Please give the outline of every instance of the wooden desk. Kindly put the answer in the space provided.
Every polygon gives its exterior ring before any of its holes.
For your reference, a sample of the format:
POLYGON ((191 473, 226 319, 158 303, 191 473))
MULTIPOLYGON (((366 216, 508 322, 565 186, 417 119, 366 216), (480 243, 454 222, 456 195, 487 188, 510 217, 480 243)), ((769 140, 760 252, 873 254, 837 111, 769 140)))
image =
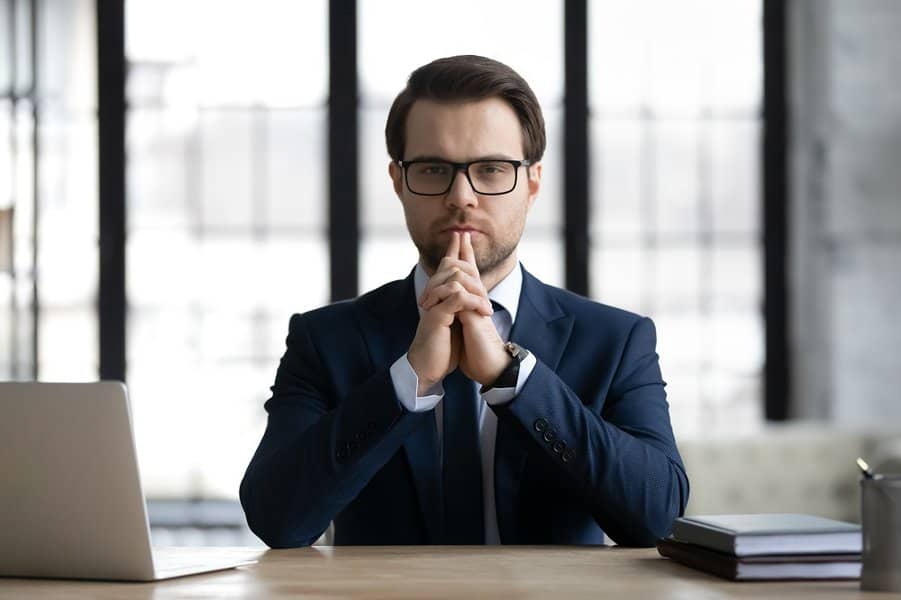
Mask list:
POLYGON ((262 552, 258 564, 229 571, 146 584, 12 579, 0 579, 0 598, 130 599, 207 598, 459 598, 474 600, 486 598, 672 598, 688 600, 726 598, 849 598, 892 597, 888 594, 859 592, 857 581, 832 581, 777 583, 733 583, 697 572, 658 556, 654 549, 633 549, 570 547, 326 547, 262 552))

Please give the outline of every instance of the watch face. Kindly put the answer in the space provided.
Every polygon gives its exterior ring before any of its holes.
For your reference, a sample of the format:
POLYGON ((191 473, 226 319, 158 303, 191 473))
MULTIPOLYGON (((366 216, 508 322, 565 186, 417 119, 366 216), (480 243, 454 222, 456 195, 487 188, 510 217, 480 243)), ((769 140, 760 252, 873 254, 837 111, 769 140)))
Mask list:
POLYGON ((527 354, 526 350, 517 344, 512 342, 508 342, 507 346, 511 356, 519 361, 523 360, 527 354))

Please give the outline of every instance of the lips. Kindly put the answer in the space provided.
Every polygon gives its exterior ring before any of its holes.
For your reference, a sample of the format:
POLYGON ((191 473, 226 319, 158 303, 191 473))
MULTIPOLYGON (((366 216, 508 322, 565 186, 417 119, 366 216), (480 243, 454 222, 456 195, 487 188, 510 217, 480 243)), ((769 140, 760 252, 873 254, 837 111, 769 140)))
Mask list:
POLYGON ((485 231, 471 223, 453 223, 451 224, 446 224, 439 227, 439 231, 442 233, 460 232, 483 233, 485 231))

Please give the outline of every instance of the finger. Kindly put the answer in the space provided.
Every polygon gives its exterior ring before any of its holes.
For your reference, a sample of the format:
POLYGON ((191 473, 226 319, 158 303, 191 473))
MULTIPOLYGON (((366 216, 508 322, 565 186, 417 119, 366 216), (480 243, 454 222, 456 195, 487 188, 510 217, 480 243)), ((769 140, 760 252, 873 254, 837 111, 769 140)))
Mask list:
POLYGON ((485 316, 489 316, 493 313, 493 309, 488 298, 480 294, 475 294, 466 289, 460 281, 452 281, 447 284, 435 288, 430 294, 423 306, 423 310, 429 310, 434 307, 453 299, 457 296, 463 296, 467 297, 466 309, 475 310, 485 316))
POLYGON ((462 311, 473 311, 481 314, 485 307, 482 299, 477 296, 464 292, 456 292, 437 304, 427 312, 437 312, 446 315, 453 315, 462 311))
POLYGON ((478 271, 474 251, 472 244, 472 238, 471 233, 467 231, 462 236, 460 252, 460 259, 472 265, 478 273, 478 271))
POLYGON ((451 293, 456 289, 454 284, 460 284, 468 292, 482 298, 489 315, 492 311, 489 297, 480 279, 476 279, 461 271, 457 271, 444 284, 438 285, 424 292, 421 298, 420 305, 425 309, 429 309, 451 293))
POLYGON ((466 300, 466 307, 470 309, 476 309, 481 306, 490 308, 490 304, 486 305, 483 298, 466 290, 460 282, 451 282, 436 289, 433 293, 434 298, 431 307, 439 306, 443 304, 456 305, 457 301, 462 298, 466 300))
POLYGON ((445 257, 457 259, 459 257, 460 247, 460 233, 453 230, 450 243, 446 252, 445 257))
POLYGON ((458 281, 450 281, 448 283, 438 286, 431 291, 428 300, 433 305, 442 302, 452 297, 457 294, 462 294, 471 295, 477 298, 481 298, 480 294, 475 294, 466 288, 462 282, 458 281))
MULTIPOLYGON (((474 300, 469 309, 476 311, 482 316, 491 316, 494 311, 490 301, 480 300, 474 300)), ((422 307, 425 311, 431 310, 435 306, 443 302, 436 299, 431 299, 427 304, 422 307)))
POLYGON ((479 273, 474 264, 457 258, 444 257, 441 261, 436 269, 434 277, 444 272, 450 273, 455 268, 463 271, 475 277, 479 277, 479 273))
MULTIPOLYGON (((460 269, 456 267, 447 267, 442 269, 440 268, 430 277, 426 283, 426 285, 418 299, 418 304, 422 306, 433 289, 441 285, 448 283, 454 275, 460 269)), ((441 264, 450 259, 444 258, 441 264)))
POLYGON ((457 273, 462 273, 461 277, 465 278, 465 282, 472 282, 473 285, 466 285, 475 293, 484 293, 487 297, 487 291, 485 291, 477 270, 472 264, 456 259, 444 258, 435 273, 428 280, 424 289, 418 300, 421 306, 424 298, 428 295, 431 290, 440 285, 447 283, 457 277, 457 273))
POLYGON ((487 296, 488 295, 481 278, 458 267, 454 266, 446 270, 438 272, 428 281, 420 298, 425 298, 436 288, 455 281, 462 283, 470 292, 487 296))
POLYGON ((436 288, 446 285, 455 281, 462 284, 471 293, 487 297, 488 293, 482 280, 467 273, 461 270, 457 267, 453 267, 447 271, 435 274, 429 281, 419 298, 419 302, 420 306, 424 305, 432 295, 436 288))

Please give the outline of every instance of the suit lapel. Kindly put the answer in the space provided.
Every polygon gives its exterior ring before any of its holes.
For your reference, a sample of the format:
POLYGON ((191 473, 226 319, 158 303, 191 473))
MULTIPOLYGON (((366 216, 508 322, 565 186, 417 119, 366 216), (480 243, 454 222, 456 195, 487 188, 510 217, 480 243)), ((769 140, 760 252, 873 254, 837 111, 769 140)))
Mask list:
MULTIPOLYGON (((556 370, 572 331, 573 317, 563 311, 551 295, 545 285, 523 269, 523 280, 516 320, 511 331, 510 339, 527 349, 552 370, 556 370)), ((531 442, 510 419, 499 419, 497 426, 495 461, 495 498, 500 536, 503 543, 523 543, 515 534, 519 531, 515 512, 518 505, 522 475, 531 442)))
POLYGON ((419 319, 412 272, 406 279, 390 283, 360 298, 363 309, 361 313, 361 325, 373 365, 376 369, 389 368, 397 358, 406 352, 415 335, 419 319))
MULTIPOLYGON (((412 272, 406 279, 388 285, 365 298, 362 325, 373 366, 376 370, 389 369, 394 362, 407 351, 414 337, 419 320, 418 307, 416 303, 412 272)), ((434 410, 410 415, 418 423, 404 443, 404 449, 412 474, 422 517, 427 529, 427 539, 436 544, 441 537, 442 515, 441 468, 438 451, 438 438, 434 410)))
POLYGON ((520 297, 516 320, 511 331, 511 340, 525 347, 552 370, 556 370, 570 336, 573 324, 573 317, 563 311, 550 294, 547 286, 523 269, 523 287, 520 297))

